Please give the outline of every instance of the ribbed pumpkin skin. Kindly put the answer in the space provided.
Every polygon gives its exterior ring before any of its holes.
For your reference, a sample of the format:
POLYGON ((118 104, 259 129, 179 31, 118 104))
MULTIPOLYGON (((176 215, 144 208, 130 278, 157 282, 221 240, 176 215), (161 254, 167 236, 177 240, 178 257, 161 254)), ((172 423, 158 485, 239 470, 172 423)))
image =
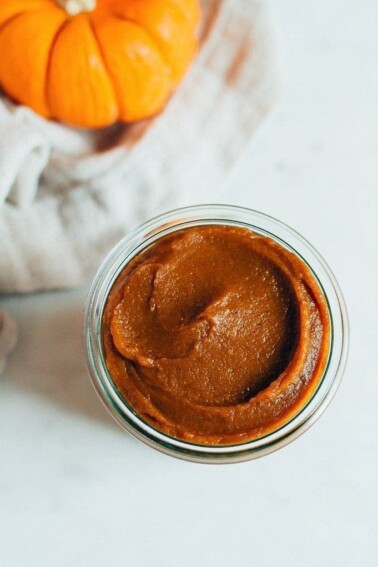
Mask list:
POLYGON ((161 110, 172 92, 183 77, 197 49, 196 31, 200 16, 198 0, 98 0, 95 10, 71 16, 54 0, 0 0, 0 87, 14 100, 30 107, 42 116, 77 126, 91 128, 108 126, 117 121, 132 122, 152 116, 161 110))

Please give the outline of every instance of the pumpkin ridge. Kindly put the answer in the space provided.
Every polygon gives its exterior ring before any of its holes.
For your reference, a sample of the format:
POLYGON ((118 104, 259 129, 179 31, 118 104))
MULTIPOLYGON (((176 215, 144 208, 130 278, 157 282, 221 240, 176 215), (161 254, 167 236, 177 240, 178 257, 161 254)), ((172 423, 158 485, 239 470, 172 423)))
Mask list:
MULTIPOLYGON (((97 39, 102 47, 107 68, 113 81, 119 108, 120 120, 127 123, 149 118, 159 112, 168 98, 172 87, 171 72, 170 68, 162 57, 154 42, 142 27, 113 12, 105 18, 99 18, 97 13, 92 20, 97 39), (117 30, 116 34, 121 33, 119 40, 123 44, 130 45, 130 37, 137 36, 138 40, 147 43, 149 52, 145 55, 137 54, 138 65, 141 69, 146 63, 146 77, 141 77, 137 70, 130 73, 132 68, 128 69, 123 82, 119 82, 117 63, 112 56, 112 50, 107 48, 112 37, 110 29, 113 24, 117 30), (155 61, 154 66, 158 65, 160 71, 159 88, 156 87, 156 74, 153 80, 153 73, 149 69, 151 56, 155 61), (153 90, 146 101, 145 96, 149 85, 153 86, 153 90), (144 108, 141 114, 139 108, 144 108)), ((129 55, 125 54, 126 60, 129 55)))
MULTIPOLYGON (((0 23, 0 35, 5 31, 8 26, 13 24, 17 20, 31 13, 41 11, 42 11, 46 8, 37 8, 29 10, 23 10, 13 15, 9 18, 4 21, 0 23)), ((43 88, 44 94, 45 106, 48 107, 46 95, 46 88, 47 70, 46 70, 44 90, 43 88)), ((9 93, 9 94, 5 91, 4 91, 7 96, 19 104, 23 104, 13 96, 9 93)), ((0 80, 0 87, 3 88, 1 82, 0 80)))
MULTIPOLYGON (((185 65, 179 64, 179 76, 177 77, 176 72, 177 68, 172 55, 173 50, 173 44, 165 45, 164 38, 161 37, 158 30, 150 27, 146 22, 140 21, 136 16, 119 12, 115 9, 111 12, 114 17, 123 21, 131 23, 135 25, 145 33, 153 43, 163 62, 169 70, 172 84, 171 92, 182 81, 183 77, 188 70, 190 62, 198 50, 198 34, 195 35, 197 45, 193 49, 189 62, 185 65)), ((189 11, 184 9, 183 2, 175 0, 168 0, 168 4, 170 4, 175 11, 175 13, 186 20, 189 11)), ((200 19, 200 15, 201 13, 197 5, 197 29, 200 19)), ((186 0, 190 5, 190 0, 186 0)))
POLYGON ((40 6, 36 7, 36 6, 29 8, 22 8, 18 11, 2 21, 1 20, 0 27, 0 34, 4 26, 10 23, 20 16, 31 13, 31 12, 38 11, 46 9, 46 6, 40 6))
POLYGON ((49 103, 52 113, 60 122, 64 122, 71 126, 86 128, 101 128, 109 126, 118 120, 119 109, 115 98, 113 86, 107 70, 104 66, 100 52, 87 15, 82 13, 67 20, 67 25, 61 29, 54 43, 48 82, 48 95, 49 103))
POLYGON ((52 63, 52 54, 58 38, 62 31, 67 26, 69 22, 69 18, 67 18, 58 29, 55 35, 50 47, 48 56, 47 67, 45 77, 44 94, 46 105, 54 119, 58 119, 53 115, 50 110, 48 91, 48 85, 50 76, 50 72, 52 63))
MULTIPOLYGON (((16 14, 15 14, 0 24, 0 35, 5 30, 8 25, 8 24, 12 24, 15 20, 27 12, 20 12, 16 14)), ((5 92, 2 86, 1 81, 0 82, 0 88, 2 88, 4 92, 5 92)), ((9 95, 11 99, 16 100, 10 95, 9 95)))
POLYGON ((96 29, 93 23, 90 14, 87 19, 94 38, 96 44, 100 53, 104 69, 105 69, 111 85, 114 96, 114 100, 117 102, 118 110, 118 116, 119 114, 119 107, 117 93, 113 85, 113 82, 111 74, 106 64, 106 60, 104 56, 103 50, 101 42, 100 42, 97 34, 96 29))
POLYGON ((172 67, 167 57, 163 51, 157 40, 151 32, 146 28, 141 25, 141 23, 130 17, 121 15, 122 14, 113 13, 111 16, 123 22, 127 22, 132 24, 136 26, 140 30, 146 34, 153 43, 155 47, 157 52, 165 65, 169 68, 171 75, 172 71, 172 67))
POLYGON ((10 24, 12 23, 20 17, 30 12, 26 11, 23 11, 16 14, 13 14, 11 17, 0 23, 0 35, 4 29, 10 24))

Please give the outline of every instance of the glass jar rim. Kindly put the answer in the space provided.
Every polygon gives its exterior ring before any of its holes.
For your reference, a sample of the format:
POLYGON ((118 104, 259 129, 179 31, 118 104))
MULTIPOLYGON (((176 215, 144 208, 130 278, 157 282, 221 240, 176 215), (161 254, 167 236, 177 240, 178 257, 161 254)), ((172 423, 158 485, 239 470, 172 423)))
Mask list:
POLYGON ((330 268, 314 247, 296 231, 273 217, 251 209, 231 205, 207 204, 180 208, 159 215, 141 225, 122 239, 110 252, 103 262, 94 278, 88 294, 84 320, 84 346, 88 368, 94 387, 104 405, 119 424, 135 437, 154 448, 169 455, 195 462, 216 463, 238 462, 263 456, 284 446, 306 431, 321 415, 333 397, 340 383, 347 359, 349 335, 349 326, 345 303, 339 286, 330 268), (102 316, 108 294, 121 271, 137 254, 167 234, 195 226, 202 226, 211 224, 241 226, 271 238, 298 256, 307 264, 321 288, 327 301, 331 322, 331 341, 327 364, 320 382, 308 402, 286 423, 269 434, 254 440, 232 445, 218 446, 196 444, 175 438, 156 429, 141 418, 118 392, 105 365, 102 343, 102 316))

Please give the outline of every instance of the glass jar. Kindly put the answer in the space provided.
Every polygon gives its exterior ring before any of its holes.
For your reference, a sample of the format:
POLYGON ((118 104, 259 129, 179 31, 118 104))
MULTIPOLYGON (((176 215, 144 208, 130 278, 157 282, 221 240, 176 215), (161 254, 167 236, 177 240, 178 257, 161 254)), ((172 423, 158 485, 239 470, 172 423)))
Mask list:
POLYGON ((88 295, 84 326, 84 338, 88 369, 94 386, 102 402, 120 425, 135 437, 150 446, 166 454, 191 461, 207 463, 223 463, 238 462, 263 456, 284 446, 304 432, 318 419, 329 403, 336 391, 341 379, 347 358, 349 332, 346 308, 340 289, 330 269, 316 250, 299 234, 281 222, 263 213, 240 207, 224 205, 200 205, 175 210, 161 215, 147 222, 123 238, 111 251, 96 274, 88 295), (199 445, 174 438, 156 429, 140 417, 120 395, 111 378, 104 360, 102 338, 102 318, 107 297, 117 277, 130 260, 159 239, 175 231, 197 226, 216 224, 243 227, 270 238, 298 256, 307 264, 321 287, 328 303, 331 327, 330 346, 327 364, 318 386, 309 401, 289 422, 266 436, 240 444, 221 446, 199 445))

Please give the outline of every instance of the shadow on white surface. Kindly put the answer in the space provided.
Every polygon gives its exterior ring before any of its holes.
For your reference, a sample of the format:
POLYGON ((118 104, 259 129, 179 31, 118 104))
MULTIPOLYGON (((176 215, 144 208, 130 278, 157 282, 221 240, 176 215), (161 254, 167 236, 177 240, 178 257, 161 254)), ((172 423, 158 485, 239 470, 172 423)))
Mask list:
MULTIPOLYGON (((98 422, 117 431, 127 439, 134 442, 133 438, 123 431, 113 420, 98 398, 91 384, 85 363, 82 342, 83 307, 85 300, 85 292, 81 290, 73 292, 54 292, 38 296, 38 302, 35 294, 20 297, 13 296, 3 301, 15 317, 19 331, 19 342, 10 359, 1 381, 13 399, 13 404, 27 406, 32 404, 40 406, 39 415, 50 420, 57 419, 61 421, 63 411, 65 421, 74 419, 82 422, 85 419, 98 422)), ((39 414, 33 411, 33 419, 39 414)))

